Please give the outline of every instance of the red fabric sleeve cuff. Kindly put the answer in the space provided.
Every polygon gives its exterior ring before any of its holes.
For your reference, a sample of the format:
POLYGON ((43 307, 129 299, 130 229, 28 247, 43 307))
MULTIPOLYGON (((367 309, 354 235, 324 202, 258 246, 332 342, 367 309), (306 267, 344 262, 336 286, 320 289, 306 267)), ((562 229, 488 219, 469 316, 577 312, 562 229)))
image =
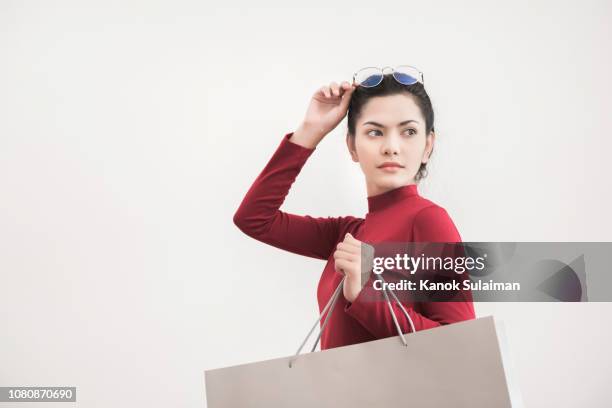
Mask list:
POLYGON ((369 303, 371 307, 375 302, 367 302, 362 300, 366 287, 370 286, 372 279, 372 275, 368 280, 362 287, 362 289, 358 295, 353 302, 347 302, 343 310, 350 315, 360 321, 360 318, 364 312, 367 314, 368 306, 369 303))

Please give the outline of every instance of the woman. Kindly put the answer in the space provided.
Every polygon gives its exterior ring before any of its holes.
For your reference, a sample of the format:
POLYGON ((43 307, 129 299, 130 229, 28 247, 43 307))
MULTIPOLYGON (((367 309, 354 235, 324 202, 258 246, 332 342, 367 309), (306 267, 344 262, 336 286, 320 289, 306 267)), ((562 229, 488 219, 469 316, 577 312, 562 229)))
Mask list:
MULTIPOLYGON (((461 242, 461 237, 445 209, 418 194, 417 184, 424 175, 435 141, 432 105, 423 85, 422 74, 411 66, 397 67, 392 74, 384 74, 384 70, 364 69, 356 74, 353 82, 332 83, 319 89, 313 96, 304 119, 296 131, 286 134, 270 160, 248 191, 234 217, 234 223, 246 234, 260 241, 294 253, 327 261, 318 286, 318 301, 321 312, 344 276, 343 289, 327 324, 333 329, 324 331, 321 338, 321 350, 398 335, 388 304, 363 300, 360 296, 367 282, 363 282, 361 271, 361 243, 398 242, 461 242), (320 141, 335 128, 348 112, 348 128, 346 142, 352 161, 359 163, 365 177, 367 192, 368 213, 362 218, 352 216, 336 217, 314 217, 286 213, 279 209, 301 169, 320 141)), ((427 302, 403 303, 417 331, 476 317, 469 291, 457 302, 427 302)), ((410 322, 396 304, 392 304, 403 333, 410 332, 410 322)))

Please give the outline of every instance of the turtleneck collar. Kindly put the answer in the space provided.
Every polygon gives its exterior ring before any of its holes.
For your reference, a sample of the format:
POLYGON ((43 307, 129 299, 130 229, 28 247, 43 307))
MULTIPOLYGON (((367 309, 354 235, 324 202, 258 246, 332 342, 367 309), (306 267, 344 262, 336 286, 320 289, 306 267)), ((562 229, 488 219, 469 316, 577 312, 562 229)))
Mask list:
POLYGON ((368 212, 370 213, 382 210, 397 202, 402 200, 405 198, 418 195, 418 191, 417 184, 411 184, 402 186, 374 196, 367 197, 368 203, 368 212))

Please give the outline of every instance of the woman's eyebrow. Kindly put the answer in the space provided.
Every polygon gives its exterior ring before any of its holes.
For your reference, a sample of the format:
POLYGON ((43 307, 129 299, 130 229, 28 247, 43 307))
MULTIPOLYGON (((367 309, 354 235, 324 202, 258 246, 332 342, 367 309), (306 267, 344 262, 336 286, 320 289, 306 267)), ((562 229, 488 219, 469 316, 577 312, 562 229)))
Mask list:
MULTIPOLYGON (((368 121, 361 124, 364 126, 370 124, 368 125, 373 125, 379 127, 384 128, 385 126, 379 123, 372 121, 368 121)), ((405 125, 411 122, 418 123, 420 123, 418 121, 414 120, 410 119, 412 120, 408 120, 401 122, 397 125, 398 127, 401 126, 405 125)))

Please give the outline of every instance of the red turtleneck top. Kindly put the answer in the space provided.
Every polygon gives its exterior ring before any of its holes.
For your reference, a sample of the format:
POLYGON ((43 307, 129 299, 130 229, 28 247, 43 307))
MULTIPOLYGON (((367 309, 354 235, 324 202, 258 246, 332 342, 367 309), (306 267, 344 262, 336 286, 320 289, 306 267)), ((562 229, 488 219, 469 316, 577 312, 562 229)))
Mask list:
MULTIPOLYGON (((290 139, 293 133, 287 133, 270 160, 251 186, 233 218, 235 225, 246 234, 260 241, 290 252, 327 261, 320 278, 317 295, 321 313, 343 276, 335 271, 333 254, 338 243, 342 242, 347 232, 351 233, 356 239, 366 243, 391 242, 461 242, 460 235, 445 209, 420 196, 415 184, 403 186, 375 196, 368 197, 368 212, 364 219, 352 216, 334 217, 316 217, 286 213, 280 210, 282 204, 298 174, 315 148, 310 149, 294 143, 290 139)), ((328 325, 321 338, 321 350, 364 342, 398 335, 392 316, 386 303, 360 300, 363 289, 352 303, 347 301, 341 293, 329 319, 328 325)), ((417 331, 451 323, 475 318, 471 292, 464 292, 464 301, 450 302, 428 302, 402 303, 411 317, 417 331)), ((403 333, 411 332, 409 322, 396 304, 392 303, 403 333)))

